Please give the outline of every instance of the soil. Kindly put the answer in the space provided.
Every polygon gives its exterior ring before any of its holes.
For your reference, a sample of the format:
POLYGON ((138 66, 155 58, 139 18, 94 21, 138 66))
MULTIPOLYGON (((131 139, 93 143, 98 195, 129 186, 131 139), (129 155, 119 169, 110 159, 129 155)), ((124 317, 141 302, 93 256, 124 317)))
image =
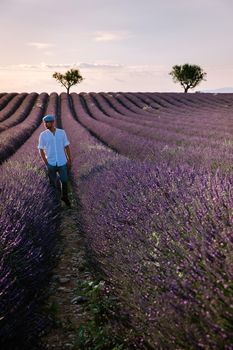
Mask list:
POLYGON ((89 317, 85 301, 78 293, 77 286, 80 281, 89 281, 93 280, 91 273, 88 270, 85 258, 85 249, 84 242, 77 224, 77 207, 72 199, 72 208, 67 208, 62 202, 62 207, 61 220, 62 224, 61 231, 61 239, 62 251, 57 265, 53 272, 50 290, 50 295, 46 307, 53 321, 53 327, 49 330, 48 334, 44 335, 41 339, 43 349, 57 349, 55 350, 73 349, 78 350, 79 348, 75 343, 78 333, 79 327, 87 322, 89 317))

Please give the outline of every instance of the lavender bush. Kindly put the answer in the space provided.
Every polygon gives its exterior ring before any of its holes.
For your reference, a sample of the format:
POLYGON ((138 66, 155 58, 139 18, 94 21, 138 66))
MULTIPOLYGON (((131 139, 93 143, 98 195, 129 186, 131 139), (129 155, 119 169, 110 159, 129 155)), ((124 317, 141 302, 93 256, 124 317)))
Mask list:
POLYGON ((12 99, 18 94, 16 93, 5 93, 0 99, 0 110, 2 110, 11 100, 12 99))
MULTIPOLYGON (((21 122, 25 119, 35 104, 35 101, 38 96, 38 94, 36 93, 32 93, 27 96, 19 107, 18 102, 19 101, 15 100, 14 99, 15 105, 14 103, 13 108, 9 103, 8 105, 9 111, 8 118, 0 123, 0 132, 1 132, 20 123, 21 122), (12 112, 16 107, 16 110, 13 114, 12 112)), ((15 96, 18 97, 20 96, 15 96)))
MULTIPOLYGON (((26 93, 21 93, 19 94, 18 94, 13 98, 12 99, 4 108, 1 108, 0 113, 0 122, 4 121, 6 119, 14 113, 18 108, 24 100, 28 94, 26 93)), ((1 105, 1 101, 0 99, 0 103, 1 105)))
POLYGON ((170 167, 162 158, 157 166, 147 162, 131 161, 112 152, 95 140, 72 119, 67 97, 63 94, 62 107, 63 123, 72 141, 73 148, 78 150, 73 169, 76 192, 80 199, 84 230, 88 248, 96 265, 102 272, 112 291, 120 297, 129 313, 134 328, 142 335, 143 340, 142 348, 163 349, 231 349, 232 329, 232 256, 231 252, 233 243, 231 210, 232 206, 232 182, 229 176, 211 172, 207 167, 199 170, 184 164, 170 167))
POLYGON ((231 210, 232 204, 232 184, 229 179, 195 171, 183 166, 171 169, 165 164, 156 168, 149 165, 122 161, 110 166, 98 174, 91 176, 82 183, 82 205, 88 244, 110 284, 119 293, 129 309, 135 328, 145 335, 145 340, 152 348, 197 349, 231 349, 233 311, 232 304, 232 246, 233 242, 231 210))
MULTIPOLYGON (((49 185, 36 148, 39 134, 44 127, 40 127, 12 157, 1 165, 0 172, 0 193, 1 201, 0 230, 1 249, 0 262, 0 316, 0 344, 2 348, 11 350, 20 349, 31 349, 35 344, 40 334, 48 324, 48 318, 41 313, 41 305, 45 297, 44 291, 48 284, 49 278, 57 256, 57 244, 59 237, 58 231, 59 225, 59 207, 53 192, 49 185)), ((57 102, 57 95, 51 94, 46 112, 51 113, 56 112, 57 102)))
MULTIPOLYGON (((7 129, 1 133, 0 146, 0 164, 16 151, 30 136, 35 129, 39 126, 48 99, 48 93, 41 93, 36 100, 31 111, 26 119, 21 123, 12 127, 7 129)), ((27 110, 27 106, 23 106, 26 108, 27 110)))

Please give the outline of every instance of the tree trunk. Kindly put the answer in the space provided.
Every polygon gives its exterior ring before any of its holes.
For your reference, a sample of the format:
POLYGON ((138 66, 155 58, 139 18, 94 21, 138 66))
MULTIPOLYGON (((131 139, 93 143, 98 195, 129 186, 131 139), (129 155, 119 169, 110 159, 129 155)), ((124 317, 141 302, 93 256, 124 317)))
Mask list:
POLYGON ((69 96, 69 93, 70 87, 67 87, 67 93, 69 96))
POLYGON ((190 87, 185 87, 184 92, 187 93, 189 88, 190 87))

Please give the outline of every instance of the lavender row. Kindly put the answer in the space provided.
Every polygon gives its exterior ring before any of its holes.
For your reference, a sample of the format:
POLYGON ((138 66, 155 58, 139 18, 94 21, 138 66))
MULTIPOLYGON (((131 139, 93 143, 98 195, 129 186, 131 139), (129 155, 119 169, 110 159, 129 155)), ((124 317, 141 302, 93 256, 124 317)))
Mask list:
MULTIPOLYGON (((113 93, 100 93, 99 95, 105 99, 118 113, 123 115, 127 117, 135 118, 137 120, 148 120, 150 121, 154 119, 152 114, 151 113, 147 112, 146 116, 145 113, 143 115, 143 108, 142 110, 143 118, 140 112, 139 113, 135 113, 132 111, 131 111, 119 102, 113 95, 113 93)), ((157 115, 157 111, 154 111, 155 115, 157 115)))
MULTIPOLYGON (((162 113, 169 116, 178 114, 177 113, 178 110, 181 118, 182 115, 183 117, 184 112, 181 108, 174 105, 172 106, 162 99, 158 99, 158 101, 154 101, 148 97, 147 97, 145 93, 142 93, 142 98, 139 98, 139 93, 124 93, 124 97, 126 98, 126 101, 129 100, 131 105, 135 104, 139 109, 143 109, 149 113, 157 115, 162 113)), ((186 115, 191 111, 187 108, 186 107, 185 113, 186 115)))
POLYGON ((0 133, 3 131, 7 130, 7 129, 16 125, 22 122, 27 116, 30 112, 33 107, 38 96, 38 94, 36 93, 32 93, 27 96, 26 97, 22 103, 13 114, 10 115, 6 120, 1 122, 0 125, 0 133))
POLYGON ((204 145, 207 144, 216 145, 222 146, 222 142, 221 138, 225 141, 230 140, 231 136, 230 132, 219 130, 218 135, 218 139, 215 138, 211 140, 210 137, 214 134, 212 129, 208 132, 207 130, 202 133, 202 128, 199 126, 197 126, 197 132, 193 131, 189 125, 187 129, 181 128, 175 128, 172 120, 170 121, 170 125, 169 129, 164 125, 164 121, 161 121, 160 127, 157 123, 151 123, 150 126, 148 124, 144 126, 137 123, 130 123, 124 120, 117 120, 114 118, 108 118, 111 114, 111 108, 103 104, 96 105, 91 98, 91 94, 80 94, 85 101, 90 114, 96 119, 121 130, 126 131, 132 134, 143 137, 158 141, 159 140, 171 144, 176 144, 183 145, 190 144, 200 142, 204 145), (103 113, 100 108, 102 105, 104 110, 107 114, 103 113))
MULTIPOLYGON (((203 121, 209 121, 210 125, 212 125, 212 117, 211 119, 208 117, 209 113, 214 113, 216 116, 221 111, 221 118, 227 116, 231 111, 230 107, 233 101, 229 97, 226 106, 226 102, 217 103, 215 99, 210 99, 210 96, 200 99, 196 98, 190 100, 194 100, 194 108, 190 109, 188 105, 185 103, 189 97, 181 96, 181 103, 177 106, 168 101, 173 101, 176 95, 180 96, 180 94, 173 94, 171 99, 169 96, 171 94, 157 94, 135 93, 127 94, 127 96, 130 96, 132 100, 133 98, 135 103, 140 100, 147 103, 151 107, 151 111, 153 111, 154 104, 156 104, 155 107, 156 109, 158 101, 162 104, 159 112, 165 111, 171 113, 175 116, 174 117, 178 116, 180 118, 180 122, 185 122, 185 118, 190 115, 195 119, 197 118, 203 121), (206 103, 208 100, 210 101, 206 106, 206 103)), ((219 119, 219 118, 213 121, 216 123, 219 119)))
MULTIPOLYGON (((41 164, 37 148, 39 134, 43 129, 42 125, 9 160, 1 165, 0 171, 1 187, 0 195, 1 201, 5 205, 1 207, 0 226, 1 253, 0 262, 0 293, 1 297, 0 310, 0 344, 3 349, 33 348, 40 334, 48 324, 48 320, 41 311, 41 304, 45 298, 44 291, 47 286, 51 271, 56 259, 57 251, 57 242, 59 237, 57 232, 59 224, 58 207, 54 194, 48 183, 45 172, 41 164)), ((56 113, 57 96, 51 95, 46 113, 56 113)))
POLYGON ((115 127, 109 126, 102 122, 93 119, 84 108, 78 95, 72 92, 71 96, 74 110, 76 116, 79 121, 102 141, 117 152, 132 159, 144 160, 156 162, 163 160, 175 164, 178 162, 192 164, 198 167, 203 166, 214 169, 220 167, 225 171, 231 171, 232 156, 231 147, 231 143, 223 143, 223 147, 212 147, 211 144, 203 145, 201 141, 193 145, 188 143, 183 145, 178 142, 174 145, 174 142, 170 144, 162 139, 156 141, 148 140, 147 138, 133 135, 124 130, 120 130, 115 127))
MULTIPOLYGON (((140 125, 155 127, 161 122, 160 118, 162 114, 158 114, 158 111, 153 112, 149 118, 148 115, 143 115, 132 113, 131 114, 130 110, 118 103, 116 99, 110 94, 105 93, 90 93, 90 95, 98 106, 111 118, 115 118, 140 125)), ((166 113, 165 115, 164 111, 162 117, 163 117, 162 122, 167 117, 169 121, 171 121, 170 114, 166 113)), ((88 95, 83 93, 81 96, 88 95)), ((168 112, 172 112, 171 108, 168 112)))
POLYGON ((12 115, 17 109, 23 101, 28 94, 26 93, 19 93, 21 94, 17 94, 0 112, 0 122, 4 121, 6 119, 12 115))
MULTIPOLYGON (((151 113, 147 111, 147 110, 142 107, 138 107, 136 104, 131 102, 125 95, 126 94, 118 93, 113 93, 113 97, 118 101, 127 109, 132 113, 132 112, 136 114, 141 114, 151 118, 151 113)), ((155 112, 157 112, 156 110, 155 112)))
MULTIPOLYGON (((101 261, 96 260, 96 254, 91 243, 92 238, 90 237, 91 233, 86 225, 84 218, 87 208, 84 206, 86 194, 85 181, 102 172, 106 168, 115 163, 119 160, 124 158, 102 144, 97 140, 84 128, 74 119, 71 110, 69 100, 66 94, 61 94, 61 108, 62 124, 68 135, 71 145, 73 163, 71 175, 72 175, 72 183, 75 194, 79 204, 78 223, 81 224, 82 234, 86 244, 88 259, 92 264, 93 269, 98 273, 98 278, 100 278, 102 270, 101 265, 101 261)), ((111 327, 111 334, 120 334, 122 339, 125 333, 126 343, 124 349, 139 349, 138 345, 140 345, 140 335, 136 335, 136 338, 134 337, 135 333, 130 325, 125 330, 125 325, 121 325, 120 320, 123 316, 118 313, 116 322, 109 320, 109 327, 111 327)), ((105 280, 104 289, 106 296, 116 296, 114 292, 109 285, 109 281, 105 280)), ((126 313, 124 302, 122 312, 124 318, 126 313)), ((96 240, 101 239, 101 235, 99 233, 95 237, 96 240)), ((95 190, 92 194, 93 201, 95 197, 95 190)), ((102 275, 102 282, 106 277, 102 275)), ((107 317, 105 323, 108 323, 108 316, 107 317)), ((107 202, 105 206, 109 206, 107 202)))
MULTIPOLYGON (((103 98, 102 94, 92 93, 90 95, 104 113, 110 117, 125 121, 139 125, 146 126, 152 128, 162 128, 162 129, 189 135, 204 136, 206 137, 206 132, 213 133, 217 130, 219 135, 219 127, 225 139, 228 133, 230 137, 231 121, 231 115, 227 115, 223 122, 223 117, 221 113, 221 119, 219 122, 219 115, 214 114, 212 109, 207 112, 209 113, 202 114, 202 117, 200 117, 200 113, 189 115, 186 110, 186 115, 182 118, 178 110, 174 114, 174 110, 171 108, 159 111, 159 114, 155 115, 154 116, 153 120, 149 120, 136 115, 130 118, 130 114, 126 115, 121 114, 113 107, 117 104, 114 98, 110 98, 109 94, 105 94, 105 98, 103 98), (168 111, 172 112, 172 116, 168 111), (206 119, 204 123, 203 117, 206 119), (211 131, 209 130, 211 126, 211 131)), ((145 101, 151 105, 153 104, 146 99, 145 97, 145 101)), ((88 94, 81 94, 82 97, 88 94)), ((135 97, 137 94, 131 94, 135 97)), ((127 113, 127 110, 124 112, 127 113)))
MULTIPOLYGON (((123 157, 109 148, 105 146, 88 132, 87 129, 75 120, 74 116, 72 112, 72 108, 67 94, 63 93, 61 95, 61 112, 62 124, 64 128, 68 131, 69 137, 71 141, 72 152, 74 160, 74 171, 79 177, 86 176, 88 177, 90 172, 94 172, 103 167, 106 163, 111 162, 115 159, 125 159, 123 157), (87 163, 86 155, 91 153, 93 157, 89 158, 87 163), (80 161, 81 157, 84 157, 81 162, 82 166, 80 168, 80 161)), ((82 111, 84 116, 85 116, 84 110, 82 111)), ((78 191, 80 188, 78 185, 78 191)))
MULTIPOLYGON (((153 106, 151 110, 147 110, 147 108, 144 108, 143 104, 140 103, 134 93, 133 95, 122 93, 113 93, 113 97, 122 104, 128 109, 133 112, 139 114, 142 110, 149 115, 152 111, 157 114, 157 107, 154 111, 153 110, 153 106), (130 99, 129 96, 133 96, 130 99)), ((192 112, 192 109, 187 107, 184 103, 180 106, 175 104, 166 104, 165 101, 167 102, 167 98, 166 101, 163 97, 162 102, 163 100, 163 107, 165 103, 165 105, 169 106, 169 110, 166 111, 173 114, 175 114, 179 108, 179 111, 180 115, 184 115, 183 114, 187 115, 188 112, 192 112)), ((164 93, 163 96, 165 95, 164 93)))
MULTIPOLYGON (((166 110, 166 114, 169 110, 169 114, 172 113, 174 117, 178 119, 181 123, 185 123, 185 118, 188 122, 198 119, 199 120, 209 122, 212 126, 212 118, 209 118, 209 113, 217 115, 219 120, 219 112, 221 112, 221 119, 224 115, 226 111, 228 113, 232 111, 229 108, 225 109, 225 105, 220 104, 218 110, 213 106, 213 102, 208 108, 203 107, 203 102, 196 99, 197 101, 195 108, 191 108, 185 104, 186 99, 183 95, 179 94, 172 94, 175 96, 181 96, 181 102, 177 105, 172 104, 168 104, 168 108, 166 110), (190 118, 187 119, 188 116, 191 116, 191 120, 190 118)), ((127 108, 132 109, 135 104, 137 100, 137 94, 131 94, 134 101, 134 103, 127 101, 126 96, 129 96, 129 94, 121 94, 113 94, 114 97, 115 95, 118 99, 121 98, 121 102, 124 98, 124 103, 127 108)), ((169 98, 168 94, 162 93, 162 102, 166 98, 167 102, 168 100, 174 101, 174 97, 169 98)), ((163 110, 160 110, 160 117, 164 118, 163 110)), ((157 95, 156 96, 155 101, 159 100, 158 99, 157 95)), ((146 95, 145 93, 140 95, 146 95)), ((208 100, 208 97, 205 99, 208 100)), ((137 109, 140 111, 140 108, 137 109)))
POLYGON ((9 103, 11 99, 17 95, 17 93, 7 93, 3 95, 0 100, 0 111, 9 103))
MULTIPOLYGON (((204 140, 212 136, 216 140, 216 136, 221 139, 220 142, 230 140, 231 136, 230 128, 231 122, 231 114, 228 114, 223 121, 223 113, 215 115, 213 111, 209 109, 209 114, 205 113, 204 116, 207 120, 208 118, 207 128, 205 128, 205 124, 203 122, 203 117, 200 119, 199 115, 193 115, 186 119, 191 120, 184 128, 184 122, 178 113, 176 116, 176 119, 169 117, 166 124, 164 119, 165 115, 161 113, 161 118, 157 119, 156 123, 150 123, 149 125, 147 121, 147 126, 156 127, 161 127, 161 137, 163 137, 162 132, 163 129, 172 131, 170 132, 171 138, 175 138, 175 133, 182 134, 186 133, 190 140, 193 135, 196 142, 196 137, 198 137, 200 143, 200 137, 203 137, 204 140), (221 124, 221 130, 219 130, 218 120, 220 119, 219 123, 221 124), (213 119, 213 124, 218 124, 210 127, 210 124, 213 119), (194 125, 195 118, 197 122, 194 125), (189 123, 192 122, 192 125, 189 123), (193 127, 196 124, 195 128, 193 127)), ((152 135, 157 133, 155 132, 154 134, 152 129, 151 131, 152 135)), ((111 111, 110 108, 108 114, 110 115, 111 111)), ((105 112, 107 110, 104 104, 105 112)), ((98 94, 95 94, 96 99, 98 94)), ((165 134, 163 139, 166 139, 165 134)), ((101 107, 103 103, 101 100, 101 107)), ((137 94, 131 94, 135 96, 137 94)), ((139 122, 137 119, 137 125, 139 122)), ((111 114, 114 116, 116 114, 111 114)), ((188 115, 185 116, 188 117, 188 115)))
MULTIPOLYGON (((189 110, 185 104, 185 99, 183 96, 183 102, 179 106, 175 106, 169 102, 165 104, 164 97, 170 94, 157 94, 135 93, 126 93, 122 94, 118 93, 103 93, 95 94, 91 93, 92 96, 99 97, 103 97, 117 112, 126 116, 130 116, 138 121, 143 118, 139 113, 144 111, 142 110, 149 111, 146 116, 144 112, 143 120, 155 120, 158 114, 164 118, 166 116, 170 118, 170 114, 179 121, 183 123, 187 118, 190 113, 191 113, 192 118, 201 118, 203 122, 203 117, 208 118, 207 113, 202 114, 202 112, 213 112, 221 111, 224 115, 225 113, 229 114, 232 102, 230 97, 228 97, 228 104, 225 109, 225 104, 220 104, 218 111, 213 105, 212 101, 208 108, 204 108, 203 101, 195 100, 197 101, 195 110, 189 110), (125 101, 130 98, 133 99, 133 104, 129 102, 125 102, 125 106, 120 103, 117 98, 122 95, 125 101), (130 111, 130 105, 140 105, 138 109, 137 113, 130 111), (150 96, 156 96, 157 104, 150 96), (158 97, 161 95, 163 97, 158 97)), ((209 96, 205 99, 209 100, 209 96)))
POLYGON ((1 134, 0 147, 0 164, 16 151, 27 139, 31 134, 38 126, 40 124, 41 120, 48 98, 48 93, 41 93, 37 98, 34 103, 33 107, 28 116, 22 123, 2 132, 1 134))
MULTIPOLYGON (((232 115, 228 112, 225 116, 222 112, 220 114, 210 108, 205 113, 200 105, 198 113, 194 113, 190 114, 187 109, 183 112, 183 116, 181 116, 180 109, 176 110, 170 107, 166 109, 157 110, 152 119, 145 116, 144 117, 134 114, 132 117, 129 110, 125 109, 122 110, 117 104, 116 99, 107 94, 106 95, 93 93, 90 94, 105 113, 114 118, 127 121, 139 125, 143 125, 154 128, 158 128, 160 127, 164 129, 181 133, 192 134, 197 136, 201 135, 206 136, 206 132, 213 134, 216 132, 219 134, 219 127, 224 138, 230 137, 232 127, 231 119, 232 115), (119 111, 126 113, 120 115, 119 111)), ((152 106, 153 102, 149 104, 143 106, 152 106)), ((136 100, 136 94, 132 94, 135 100, 136 100)), ((84 96, 88 94, 80 94, 84 96)), ((144 100, 148 103, 148 99, 144 100)))
MULTIPOLYGON (((90 93, 89 96, 91 97, 93 102, 89 102, 91 103, 95 103, 98 107, 105 115, 110 117, 112 119, 116 119, 120 121, 124 121, 133 124, 144 126, 148 126, 156 128, 161 121, 159 116, 155 114, 153 119, 143 116, 134 114, 132 115, 129 110, 119 108, 115 99, 111 98, 111 94, 90 93)), ((85 99, 88 95, 83 93, 79 95, 85 99)), ((163 121, 163 125, 165 128, 165 124, 163 121)), ((169 116, 169 121, 171 121, 170 117, 169 116)))
MULTIPOLYGON (((71 96, 72 104, 75 115, 78 121, 91 132, 95 134, 97 138, 122 155, 132 157, 132 158, 136 157, 140 159, 152 159, 152 157, 158 154, 159 147, 162 148, 161 143, 157 142, 156 144, 141 137, 137 137, 126 132, 105 124, 92 118, 84 108, 79 95, 72 93, 71 96)), ((163 147, 166 144, 162 143, 163 147)))
MULTIPOLYGON (((229 114, 232 115, 231 107, 232 103, 232 97, 227 97, 227 101, 217 102, 217 98, 214 96, 206 94, 209 96, 203 96, 201 99, 195 98, 195 103, 197 108, 191 114, 193 120, 194 117, 194 120, 199 119, 206 126, 212 127, 214 125, 218 125, 221 127, 227 123, 231 127, 230 121, 229 114), (211 115, 211 118, 208 116, 211 115)), ((182 95, 179 107, 177 107, 177 112, 184 108, 184 116, 188 113, 185 113, 189 110, 185 104, 185 99, 182 95)), ((153 94, 150 95, 152 101, 157 101, 158 97, 153 94)), ((175 106, 171 103, 168 107, 170 109, 175 110, 175 106)), ((162 99, 166 98, 169 102, 169 97, 163 97, 168 95, 166 94, 162 94, 162 99)), ((141 99, 143 94, 140 94, 141 99)), ((148 94, 145 95, 148 96, 148 94)), ((172 94, 175 95, 177 94, 172 94)), ((194 97, 196 96, 191 96, 194 97)))
MULTIPOLYGON (((135 135, 151 139, 160 140, 166 142, 175 142, 185 140, 184 130, 182 130, 182 134, 174 132, 174 126, 169 126, 172 131, 168 132, 164 125, 164 121, 161 121, 161 125, 160 128, 157 122, 151 122, 147 121, 146 125, 142 125, 135 121, 135 123, 129 122, 125 120, 117 120, 114 118, 108 118, 111 114, 111 109, 105 105, 103 106, 104 110, 107 114, 103 113, 99 107, 103 107, 101 103, 98 107, 95 103, 94 104, 90 94, 80 94, 86 103, 90 115, 94 118, 102 122, 119 129, 135 135)), ((191 135, 188 135, 189 139, 189 142, 191 142, 191 138, 194 137, 194 141, 196 142, 196 136, 192 135, 192 131, 189 126, 188 131, 191 135)), ((145 124, 146 121, 142 122, 145 124)))
POLYGON ((128 307, 134 327, 142 334, 153 349, 162 348, 170 348, 189 349, 205 348, 218 349, 230 349, 232 333, 230 325, 233 315, 231 303, 231 283, 233 275, 231 257, 233 240, 232 233, 232 221, 229 221, 232 204, 231 182, 227 179, 218 178, 212 179, 208 173, 199 173, 187 167, 168 168, 167 163, 156 168, 151 165, 123 161, 117 163, 87 179, 82 185, 83 199, 82 203, 84 224, 89 240, 88 244, 105 275, 128 307))
MULTIPOLYGON (((163 104, 158 111, 159 113, 157 122, 161 121, 164 125, 167 122, 173 124, 177 124, 176 126, 180 128, 186 127, 193 129, 197 124, 197 128, 194 129, 198 131, 198 124, 201 124, 202 129, 215 129, 216 131, 220 128, 224 128, 226 132, 231 127, 231 121, 232 113, 230 107, 230 103, 233 103, 228 98, 229 107, 224 108, 224 105, 219 105, 217 109, 211 103, 208 107, 204 107, 203 101, 196 100, 196 109, 191 110, 183 103, 185 100, 184 96, 180 107, 169 104, 164 106, 164 96, 167 96, 167 94, 162 94, 163 98, 159 98, 161 99, 163 104)), ((133 98, 135 102, 139 99, 145 103, 148 110, 153 111, 153 108, 155 101, 158 101, 158 95, 153 99, 148 94, 142 93, 134 94, 130 93, 132 99, 133 98)), ((208 100, 209 96, 205 99, 208 100)))
POLYGON ((207 349, 231 349, 231 330, 228 325, 228 320, 232 319, 231 294, 232 266, 230 259, 233 240, 232 233, 232 222, 230 215, 232 204, 232 183, 228 177, 214 176, 205 171, 197 171, 187 166, 177 166, 171 169, 165 162, 156 167, 148 163, 133 162, 118 156, 95 141, 72 119, 66 95, 62 99, 63 124, 67 131, 73 147, 74 161, 73 175, 76 184, 75 188, 81 202, 82 222, 88 248, 112 289, 121 298, 135 328, 142 337, 144 346, 152 348, 207 349))
MULTIPOLYGON (((200 104, 204 108, 212 108, 216 109, 221 108, 221 110, 227 110, 230 104, 232 106, 232 98, 231 94, 191 94, 185 95, 182 93, 146 93, 146 95, 151 97, 155 101, 159 100, 171 107, 175 108, 179 106, 180 107, 195 107, 199 108, 200 104)), ((141 96, 145 94, 140 93, 141 96)))

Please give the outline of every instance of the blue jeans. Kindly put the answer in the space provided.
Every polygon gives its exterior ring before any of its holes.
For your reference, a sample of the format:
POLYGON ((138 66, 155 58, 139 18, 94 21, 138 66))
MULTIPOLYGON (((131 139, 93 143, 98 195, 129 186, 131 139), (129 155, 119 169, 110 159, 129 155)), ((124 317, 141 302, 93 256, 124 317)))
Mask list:
POLYGON ((68 185, 67 187, 68 179, 68 173, 67 166, 66 164, 61 166, 54 166, 49 164, 47 165, 50 184, 59 192, 61 192, 62 189, 62 197, 67 198, 68 196, 68 185), (59 178, 58 176, 59 174, 59 178))
POLYGON ((48 174, 50 181, 51 184, 55 187, 56 187, 57 181, 57 173, 59 174, 60 180, 63 183, 67 183, 68 181, 68 175, 67 164, 66 164, 62 166, 53 166, 49 164, 47 166, 48 170, 48 174))

